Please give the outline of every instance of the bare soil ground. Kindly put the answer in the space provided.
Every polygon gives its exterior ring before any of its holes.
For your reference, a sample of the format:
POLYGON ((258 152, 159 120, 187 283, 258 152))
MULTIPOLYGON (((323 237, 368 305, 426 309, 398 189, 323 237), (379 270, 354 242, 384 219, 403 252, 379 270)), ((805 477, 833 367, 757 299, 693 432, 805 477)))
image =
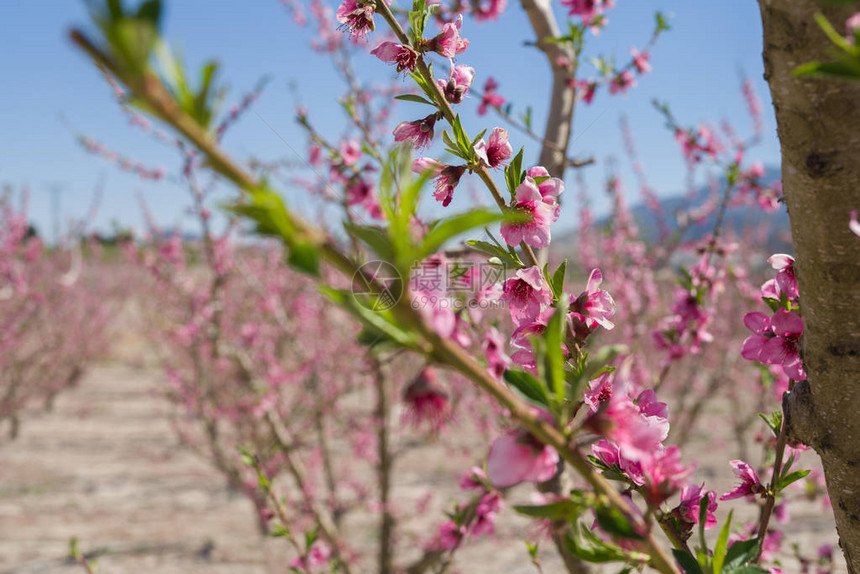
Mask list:
MULTIPOLYGON (((94 367, 77 388, 59 396, 52 412, 35 411, 24 418, 21 435, 15 442, 0 442, 0 574, 59 573, 83 571, 66 558, 70 537, 78 537, 82 551, 99 558, 100 573, 262 573, 286 571, 287 554, 282 541, 261 538, 250 504, 240 495, 231 493, 218 473, 197 456, 180 447, 168 423, 166 402, 160 397, 161 374, 155 367, 132 367, 128 362, 115 360, 94 367)), ((537 572, 527 558, 523 538, 534 529, 507 509, 500 519, 496 536, 468 545, 458 556, 456 572, 481 574, 537 572)), ((435 456, 402 460, 395 497, 418 499, 428 487, 438 489, 432 507, 446 508, 452 500, 463 498, 454 482, 446 477, 465 468, 461 460, 452 460, 443 448, 435 456)), ((822 542, 836 543, 832 518, 819 502, 793 505, 791 522, 784 526, 787 543, 796 540, 809 555, 822 542)), ((698 440, 685 449, 691 454, 708 452, 697 476, 719 492, 727 491, 733 480, 726 461, 733 457, 728 445, 719 451, 703 451, 708 441, 698 440)), ((544 563, 545 574, 560 572, 558 560, 548 550, 544 563)), ((416 544, 405 544, 404 559, 421 553, 416 544)), ((797 561, 785 558, 785 572, 798 572, 797 561)), ((513 492, 515 498, 528 499, 527 487, 513 492)), ((703 434, 722 432, 717 423, 703 434)))

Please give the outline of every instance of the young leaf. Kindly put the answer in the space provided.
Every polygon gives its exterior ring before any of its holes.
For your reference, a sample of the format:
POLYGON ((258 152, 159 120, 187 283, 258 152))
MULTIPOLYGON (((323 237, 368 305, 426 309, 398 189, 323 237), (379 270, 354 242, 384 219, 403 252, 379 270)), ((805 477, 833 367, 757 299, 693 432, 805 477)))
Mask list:
POLYGON ((733 511, 730 511, 722 528, 715 546, 712 560, 713 570, 713 574, 721 574, 726 554, 728 541, 732 519, 733 511))
POLYGON ((464 213, 454 215, 445 219, 438 221, 431 231, 426 235, 418 251, 416 259, 422 259, 437 252, 449 239, 475 228, 484 226, 505 219, 506 215, 494 210, 484 208, 472 210, 464 213))
POLYGON ((527 372, 509 369, 505 371, 504 376, 505 381, 515 390, 525 398, 536 405, 548 408, 549 404, 546 387, 536 377, 527 372))
POLYGON ((685 574, 704 574, 698 562, 689 552, 678 549, 673 549, 672 552, 675 558, 682 568, 685 574))
POLYGON ((565 360, 562 350, 562 343, 565 312, 561 309, 556 309, 548 323, 544 333, 546 349, 545 362, 545 375, 557 403, 561 404, 564 400, 566 391, 565 384, 565 360))
POLYGON ((377 226, 352 224, 344 221, 343 226, 346 231, 367 245, 381 258, 386 261, 392 261, 395 255, 393 246, 389 237, 385 230, 377 226))
POLYGON ((562 295, 564 288, 565 276, 566 274, 567 260, 565 258, 553 274, 550 284, 555 298, 557 299, 562 295))
POLYGON ((519 258, 513 259, 508 251, 488 242, 477 240, 467 240, 466 243, 473 248, 498 259, 503 262, 511 264, 517 267, 522 267, 522 263, 519 258))
POLYGON ((780 482, 778 486, 777 491, 781 491, 791 484, 807 476, 811 471, 810 469, 799 469, 783 477, 780 482))
POLYGON ((755 559, 758 553, 758 539, 754 538, 749 540, 738 541, 729 546, 725 556, 725 561, 723 567, 723 572, 732 572, 751 561, 755 559))
POLYGON ((408 101, 417 103, 421 103, 436 107, 436 104, 420 96, 413 94, 405 94, 403 95, 395 96, 395 99, 404 101, 408 101))
POLYGON ((598 505, 596 509, 597 521, 601 528, 608 533, 619 538, 638 540, 644 539, 642 535, 636 531, 626 516, 615 507, 607 505, 598 505))

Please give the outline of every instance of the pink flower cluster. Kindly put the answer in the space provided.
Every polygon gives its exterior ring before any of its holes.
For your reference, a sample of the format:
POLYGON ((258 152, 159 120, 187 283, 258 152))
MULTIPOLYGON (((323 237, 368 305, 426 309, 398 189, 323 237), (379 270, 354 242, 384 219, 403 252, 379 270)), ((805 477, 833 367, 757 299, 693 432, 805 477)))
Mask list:
POLYGON ((548 247, 551 238, 550 227, 559 218, 559 208, 558 197, 564 190, 564 185, 561 179, 550 177, 546 169, 539 165, 528 170, 525 180, 518 186, 511 207, 516 213, 522 217, 522 221, 502 223, 500 231, 502 236, 509 245, 515 246, 522 242, 537 248, 548 247))
POLYGON ((504 501, 501 495, 495 490, 487 485, 487 477, 481 467, 473 467, 467 471, 460 483, 461 489, 483 491, 483 494, 474 506, 474 511, 469 520, 463 520, 459 517, 445 522, 439 527, 435 537, 428 547, 435 550, 451 550, 459 546, 465 538, 470 536, 477 537, 484 535, 492 535, 495 531, 495 523, 498 513, 502 510, 504 501))
POLYGON ((682 152, 688 164, 696 164, 706 157, 714 160, 724 147, 715 134, 712 129, 704 125, 700 125, 697 130, 685 130, 678 128, 675 133, 675 139, 682 147, 682 152))
POLYGON ((618 380, 614 373, 603 373, 591 382, 583 400, 590 411, 584 424, 587 429, 604 438, 592 446, 592 452, 596 459, 607 467, 622 473, 634 484, 641 488, 650 505, 659 505, 681 488, 695 468, 681 464, 680 451, 677 446, 664 446, 663 442, 668 435, 669 426, 667 405, 656 400, 653 390, 647 389, 637 394, 630 383, 618 380))
MULTIPOLYGON (((539 267, 532 267, 516 271, 515 276, 506 280, 502 288, 502 300, 506 302, 515 327, 511 339, 511 344, 516 350, 511 356, 511 360, 531 372, 536 372, 535 357, 529 337, 542 334, 556 308, 550 307, 553 301, 552 291, 539 267)), ((590 275, 585 292, 576 297, 568 297, 567 317, 580 343, 584 342, 598 325, 610 330, 613 326, 610 320, 615 313, 615 303, 610 294, 598 288, 603 280, 599 270, 595 268, 590 275)))
POLYGON ((788 255, 776 254, 768 260, 777 272, 776 277, 762 285, 762 297, 781 305, 770 317, 762 312, 752 312, 745 315, 744 324, 753 333, 743 342, 741 353, 745 359, 760 362, 764 364, 780 366, 787 376, 796 381, 806 380, 806 374, 800 354, 800 341, 804 328, 802 318, 795 312, 798 295, 797 282, 794 271, 794 258, 788 255))
POLYGON ((603 15, 606 10, 614 8, 615 0, 562 0, 561 4, 569 8, 569 15, 574 16, 579 16, 585 26, 591 27, 593 32, 597 33, 601 27, 606 24, 606 19, 603 15))
POLYGON ((756 162, 747 170, 741 171, 738 175, 739 194, 741 201, 749 196, 753 197, 756 204, 763 210, 767 212, 772 212, 778 209, 780 200, 782 197, 782 185, 780 181, 776 181, 766 185, 761 181, 765 174, 764 168, 761 162, 756 162))

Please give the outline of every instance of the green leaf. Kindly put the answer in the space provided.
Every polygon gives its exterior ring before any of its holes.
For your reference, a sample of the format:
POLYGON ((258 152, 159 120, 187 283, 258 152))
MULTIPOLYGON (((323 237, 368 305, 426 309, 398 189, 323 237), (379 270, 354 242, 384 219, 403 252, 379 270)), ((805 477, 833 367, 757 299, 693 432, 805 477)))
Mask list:
POLYGON ((420 96, 413 94, 405 94, 403 95, 395 96, 395 99, 400 100, 426 104, 434 107, 438 107, 433 102, 426 99, 420 96))
POLYGON ((505 169, 506 184, 512 198, 515 196, 517 188, 523 180, 521 174, 524 149, 522 147, 510 163, 505 169))
POLYGON ((562 521, 571 522, 575 521, 584 509, 583 505, 579 502, 572 500, 566 499, 543 505, 514 505, 514 510, 519 513, 534 518, 540 518, 555 521, 564 520, 562 521))
MULTIPOLYGON (((615 546, 611 545, 597 537, 592 531, 581 524, 573 524, 565 535, 567 548, 573 555, 587 562, 596 563, 602 563, 616 561, 624 561, 635 557, 615 546)), ((644 556, 637 553, 638 558, 644 556)))
POLYGON ((566 391, 565 384, 565 360, 562 350, 562 342, 564 325, 563 320, 566 316, 564 310, 557 308, 548 323, 543 335, 545 342, 545 375, 555 398, 556 404, 562 404, 565 398, 566 391))
POLYGON ((655 22, 656 28, 655 33, 658 34, 671 29, 665 16, 662 12, 658 11, 655 14, 655 22))
POLYGON ((608 533, 619 538, 638 540, 642 540, 643 536, 635 530, 627 517, 619 510, 613 506, 605 505, 598 505, 596 509, 597 521, 601 528, 608 533))
POLYGON ((768 574, 772 571, 761 567, 757 565, 749 564, 733 570, 726 574, 768 574))
POLYGON ((368 225, 359 225, 344 221, 343 226, 346 231, 367 245, 380 257, 386 261, 393 261, 395 255, 394 248, 388 235, 385 230, 378 226, 368 225))
POLYGON ((727 550, 723 567, 723 571, 728 572, 732 572, 756 558, 758 554, 758 540, 754 538, 749 540, 738 541, 732 544, 727 550))
POLYGON ((777 489, 778 492, 784 490, 788 486, 793 483, 807 476, 811 471, 811 469, 800 469, 790 473, 782 478, 779 485, 777 489))
POLYGON ((774 435, 774 436, 778 436, 779 434, 782 422, 782 411, 774 411, 769 417, 762 413, 757 414, 768 426, 774 435))
POLYGON ((721 574, 725 558, 732 519, 733 511, 730 512, 721 530, 715 546, 712 560, 713 568, 713 574, 721 574))
POLYGON ((456 115, 452 124, 455 141, 457 142, 457 146, 460 151, 468 157, 471 157, 472 152, 470 140, 463 129, 459 115, 456 115))
POLYGON ((522 267, 523 263, 520 261, 519 257, 513 258, 508 251, 492 243, 478 240, 467 240, 466 243, 472 247, 493 257, 500 259, 501 261, 509 263, 517 267, 522 267))
POLYGON ((315 244, 304 242, 297 242, 290 246, 287 261, 289 265, 298 270, 313 276, 319 276, 320 262, 320 254, 319 249, 315 244))
POLYGON ((567 264, 567 259, 564 259, 563 261, 555 271, 552 276, 550 284, 556 301, 563 294, 567 264))
POLYGON ((830 62, 810 62, 797 67, 792 73, 796 76, 816 75, 837 77, 839 78, 853 80, 860 80, 860 60, 844 58, 838 61, 830 62))
POLYGON ((548 408, 549 404, 546 387, 534 376, 528 372, 509 369, 504 372, 504 380, 515 390, 525 398, 536 405, 548 408))
POLYGON ((484 226, 507 218, 507 216, 495 210, 481 208, 454 215, 438 221, 429 233, 425 237, 418 251, 416 259, 422 259, 437 252, 449 239, 478 227, 484 226))
MULTIPOLYGON (((396 319, 389 309, 375 310, 358 300, 355 294, 344 290, 340 290, 319 284, 318 290, 333 302, 349 311, 363 323, 372 332, 377 332, 379 336, 399 346, 413 349, 417 348, 417 341, 414 334, 400 327, 396 319)), ((366 341, 369 334, 365 332, 363 336, 366 341)))
POLYGON ((672 549, 672 552, 676 560, 682 568, 685 574, 703 574, 701 567, 695 557, 694 557, 687 551, 679 549, 672 549))

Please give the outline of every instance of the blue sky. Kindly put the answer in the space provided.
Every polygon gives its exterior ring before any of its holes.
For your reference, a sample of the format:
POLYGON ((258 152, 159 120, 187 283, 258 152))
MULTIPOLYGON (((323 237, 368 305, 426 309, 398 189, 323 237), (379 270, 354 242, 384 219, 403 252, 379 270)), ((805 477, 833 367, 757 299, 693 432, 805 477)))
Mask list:
MULTIPOLYGON (((49 187, 60 184, 63 218, 84 216, 97 182, 105 180, 105 192, 93 228, 106 228, 112 219, 139 228, 142 220, 136 196, 142 193, 159 223, 187 227, 192 223, 182 213, 188 202, 185 189, 170 183, 146 183, 85 152, 74 142, 76 130, 148 165, 177 169, 175 154, 130 127, 98 73, 65 39, 70 26, 87 22, 82 0, 30 0, 0 3, 0 28, 7 45, 0 53, 0 73, 4 79, 0 99, 0 183, 30 188, 30 216, 46 234, 50 229, 49 187)), ((598 97, 593 105, 577 107, 573 151, 575 156, 618 157, 623 174, 628 172, 618 122, 623 113, 629 118, 650 183, 663 195, 677 194, 683 187, 684 171, 675 142, 650 102, 655 97, 670 104, 676 116, 685 124, 729 119, 745 134, 751 129, 739 87, 741 72, 752 78, 765 108, 765 141, 752 154, 768 165, 778 165, 779 153, 767 86, 762 79, 760 20, 756 3, 745 0, 706 2, 695 0, 620 0, 609 14, 610 26, 598 37, 589 36, 587 55, 615 55, 620 62, 626 59, 632 46, 643 46, 651 32, 655 9, 669 15, 671 27, 652 52, 653 73, 639 79, 639 86, 624 96, 598 97)), ((334 99, 342 90, 327 59, 306 47, 313 31, 297 27, 279 0, 167 0, 166 36, 193 65, 213 56, 222 61, 222 74, 231 89, 228 103, 237 99, 266 74, 273 78, 254 110, 228 135, 224 146, 238 157, 296 158, 280 137, 302 152, 306 138, 293 121, 294 101, 287 86, 294 82, 317 127, 333 139, 343 132, 344 118, 334 99)), ((472 43, 458 61, 476 67, 480 87, 489 74, 500 82, 500 92, 519 107, 533 106, 536 126, 542 127, 549 73, 542 54, 522 45, 533 38, 523 10, 513 1, 498 22, 483 24, 466 21, 464 34, 472 43)), ((460 106, 468 133, 503 123, 489 115, 480 119, 474 112, 477 103, 474 99, 460 106)), ((389 79, 393 71, 370 57, 360 56, 355 64, 369 81, 389 79)), ((599 185, 606 173, 603 161, 585 172, 597 209, 606 207, 599 185)), ((512 132, 514 146, 525 145, 529 165, 537 159, 537 145, 512 132)), ((415 103, 398 106, 395 120, 414 119, 421 111, 415 103)), ((570 204, 562 213, 561 228, 573 226, 575 211, 570 204)), ((627 188, 635 198, 635 182, 628 176, 627 188)), ((587 75, 592 67, 586 62, 582 68, 587 75)))

